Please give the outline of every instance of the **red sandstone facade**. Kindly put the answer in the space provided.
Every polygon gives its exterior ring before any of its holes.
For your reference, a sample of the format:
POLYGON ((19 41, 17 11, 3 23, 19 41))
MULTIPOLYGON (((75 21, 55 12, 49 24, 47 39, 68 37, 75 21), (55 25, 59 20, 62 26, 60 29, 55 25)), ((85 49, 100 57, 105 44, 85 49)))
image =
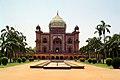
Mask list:
POLYGON ((68 33, 66 33, 66 27, 67 27, 65 22, 58 14, 57 12, 57 15, 50 21, 49 26, 49 31, 48 33, 44 33, 41 29, 39 25, 36 28, 36 53, 33 55, 41 59, 72 59, 81 57, 79 53, 79 27, 77 26, 76 25, 73 31, 74 32, 68 33))

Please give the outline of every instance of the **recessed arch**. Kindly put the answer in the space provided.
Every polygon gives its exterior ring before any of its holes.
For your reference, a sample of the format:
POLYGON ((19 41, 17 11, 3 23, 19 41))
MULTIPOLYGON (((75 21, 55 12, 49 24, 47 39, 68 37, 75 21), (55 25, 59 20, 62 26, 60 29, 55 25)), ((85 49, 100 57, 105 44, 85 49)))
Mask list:
POLYGON ((33 56, 34 59, 36 59, 36 56, 33 56))
POLYGON ((59 56, 56 56, 56 60, 59 60, 59 56))
POLYGON ((63 56, 60 56, 60 60, 63 60, 63 56))
POLYGON ((74 56, 74 59, 77 59, 77 56, 74 56))
POLYGON ((70 56, 70 60, 73 60, 73 58, 74 57, 70 56))
POLYGON ((61 53, 62 51, 62 40, 59 38, 55 38, 53 41, 53 51, 56 53, 61 53))
POLYGON ((39 55, 38 58, 39 59, 41 59, 39 55))
POLYGON ((72 39, 70 38, 68 38, 68 44, 72 44, 72 39))
POLYGON ((47 38, 43 38, 42 42, 43 40, 43 43, 47 43, 47 38))
POLYGON ((68 47, 68 53, 72 53, 72 47, 68 47))
POLYGON ((42 56, 42 60, 45 60, 45 56, 42 56))
POLYGON ((48 56, 46 56, 46 60, 49 60, 51 58, 48 56))
POLYGON ((55 58, 56 57, 52 56, 51 59, 54 60, 55 58))
POLYGON ((46 53, 47 51, 47 47, 45 46, 41 49, 43 49, 43 53, 46 53))

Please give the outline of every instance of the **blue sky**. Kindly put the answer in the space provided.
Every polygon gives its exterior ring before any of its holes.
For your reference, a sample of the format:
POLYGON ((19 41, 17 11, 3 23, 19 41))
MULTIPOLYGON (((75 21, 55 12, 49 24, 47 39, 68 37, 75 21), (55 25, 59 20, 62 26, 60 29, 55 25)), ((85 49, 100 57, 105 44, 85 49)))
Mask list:
POLYGON ((35 45, 35 34, 36 26, 39 24, 41 27, 42 31, 46 32, 50 32, 49 31, 48 25, 51 19, 57 14, 57 10, 59 11, 59 15, 63 18, 67 25, 67 32, 72 32, 75 26, 78 25, 80 29, 80 47, 84 46, 86 44, 85 40, 94 36, 98 36, 97 34, 95 35, 94 33, 96 25, 100 23, 101 20, 104 20, 106 23, 111 25, 112 27, 110 28, 111 32, 110 36, 111 35, 112 35, 120 32, 120 4, 119 6, 120 0, 0 0, 0 30, 4 28, 5 28, 6 25, 12 26, 16 29, 23 33, 27 38, 27 42, 29 45, 30 46, 34 47, 35 45))

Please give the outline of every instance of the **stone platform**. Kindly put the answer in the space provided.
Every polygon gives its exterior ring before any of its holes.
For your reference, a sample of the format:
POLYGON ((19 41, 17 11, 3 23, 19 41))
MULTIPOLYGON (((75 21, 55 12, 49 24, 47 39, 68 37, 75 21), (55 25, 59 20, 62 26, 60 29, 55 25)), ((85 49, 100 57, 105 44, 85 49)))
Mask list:
POLYGON ((29 67, 32 68, 37 68, 50 69, 84 69, 85 66, 81 65, 78 65, 67 61, 61 60, 54 60, 50 61, 46 61, 42 63, 35 65, 29 67))

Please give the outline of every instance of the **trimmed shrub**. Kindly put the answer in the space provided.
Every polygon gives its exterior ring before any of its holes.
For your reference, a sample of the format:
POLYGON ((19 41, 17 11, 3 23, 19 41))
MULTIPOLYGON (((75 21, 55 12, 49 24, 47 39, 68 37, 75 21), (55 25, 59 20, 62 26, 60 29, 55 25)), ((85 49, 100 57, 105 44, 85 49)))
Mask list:
POLYGON ((25 57, 22 57, 22 61, 23 63, 27 60, 26 59, 25 57))
POLYGON ((115 57, 114 59, 113 57, 112 65, 114 69, 119 69, 120 67, 120 57, 115 57))
POLYGON ((7 57, 3 57, 2 59, 2 63, 3 65, 7 65, 8 62, 8 58, 7 57))
POLYGON ((19 63, 21 63, 22 59, 20 58, 18 58, 17 61, 19 63))
POLYGON ((32 61, 34 61, 34 58, 29 58, 30 63, 32 61))
POLYGON ((1 58, 0 57, 0 66, 2 62, 1 58))
POLYGON ((97 63, 97 59, 95 58, 93 58, 92 61, 93 64, 97 63))
POLYGON ((112 65, 112 58, 107 58, 106 60, 106 64, 109 66, 112 65))
POLYGON ((85 62, 85 59, 84 58, 80 58, 81 63, 82 62, 85 62))
POLYGON ((90 59, 89 57, 88 62, 91 63, 92 61, 91 57, 90 59))

